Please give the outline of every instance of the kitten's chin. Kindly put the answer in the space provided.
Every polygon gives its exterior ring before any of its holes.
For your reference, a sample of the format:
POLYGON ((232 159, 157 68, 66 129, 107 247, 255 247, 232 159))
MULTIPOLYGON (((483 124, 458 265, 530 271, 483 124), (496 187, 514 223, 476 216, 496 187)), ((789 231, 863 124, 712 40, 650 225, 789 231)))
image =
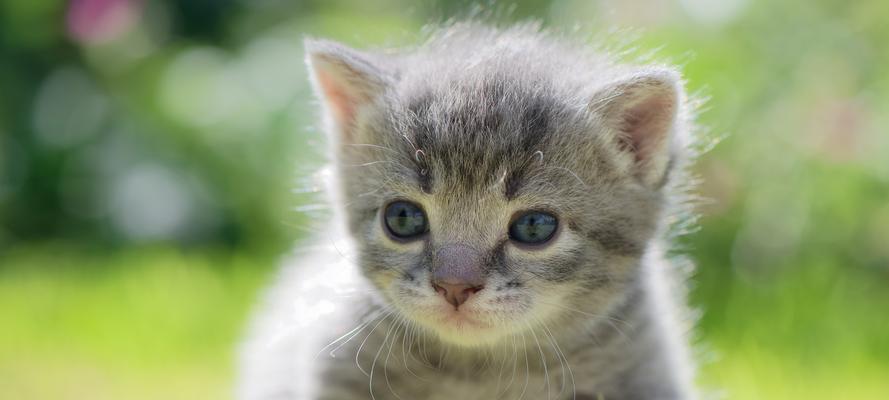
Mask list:
POLYGON ((422 324, 436 332, 442 341, 454 345, 469 347, 474 347, 490 345, 497 343, 510 333, 506 328, 483 320, 471 312, 450 310, 436 315, 426 315, 422 317, 422 324))
POLYGON ((464 328, 440 327, 436 330, 441 341, 453 345, 464 347, 481 347, 494 345, 502 341, 507 334, 499 329, 485 328, 481 329, 477 328, 464 328))

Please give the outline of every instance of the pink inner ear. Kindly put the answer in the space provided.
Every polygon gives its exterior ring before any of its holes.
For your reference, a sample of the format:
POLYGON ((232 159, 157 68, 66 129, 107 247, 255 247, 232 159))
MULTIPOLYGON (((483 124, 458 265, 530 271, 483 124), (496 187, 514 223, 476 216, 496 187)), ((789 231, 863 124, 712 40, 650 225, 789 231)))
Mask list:
POLYGON ((319 83, 324 93, 329 106, 337 123, 344 127, 348 127, 353 122, 356 105, 354 101, 349 94, 337 80, 325 72, 319 71, 317 77, 319 83))
POLYGON ((637 162, 644 163, 657 153, 665 143, 672 123, 676 105, 671 92, 660 92, 652 94, 630 106, 625 112, 623 119, 623 131, 626 135, 627 142, 624 144, 634 153, 637 162))

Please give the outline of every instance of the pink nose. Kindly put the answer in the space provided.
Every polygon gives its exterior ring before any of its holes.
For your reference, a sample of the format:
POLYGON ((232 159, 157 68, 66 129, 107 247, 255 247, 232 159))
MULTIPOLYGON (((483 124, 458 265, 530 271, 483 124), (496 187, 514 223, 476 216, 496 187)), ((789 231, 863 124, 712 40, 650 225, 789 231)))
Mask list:
POLYGON ((457 244, 449 244, 442 247, 435 254, 433 262, 433 272, 431 282, 433 287, 437 292, 442 294, 449 303, 457 307, 466 302, 472 294, 476 293, 482 289, 485 279, 479 252, 468 246, 457 244))
POLYGON ((440 282, 433 282, 432 285, 438 293, 442 294, 448 302, 456 307, 458 307, 467 301, 471 295, 483 289, 483 286, 476 286, 465 284, 455 284, 440 282))

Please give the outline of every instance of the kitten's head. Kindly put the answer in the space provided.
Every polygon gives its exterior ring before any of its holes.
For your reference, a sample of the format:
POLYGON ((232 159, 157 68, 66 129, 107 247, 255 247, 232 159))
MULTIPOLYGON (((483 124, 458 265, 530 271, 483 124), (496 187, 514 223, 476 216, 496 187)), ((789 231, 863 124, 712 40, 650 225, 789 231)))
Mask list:
POLYGON ((411 54, 389 55, 362 53, 328 41, 307 41, 307 58, 333 141, 348 227, 357 241, 362 271, 403 318, 438 334, 446 342, 470 346, 494 342, 543 323, 564 323, 609 313, 638 283, 640 260, 658 230, 670 175, 683 148, 684 98, 677 73, 665 68, 620 66, 592 53, 585 53, 530 31, 451 31, 411 54))

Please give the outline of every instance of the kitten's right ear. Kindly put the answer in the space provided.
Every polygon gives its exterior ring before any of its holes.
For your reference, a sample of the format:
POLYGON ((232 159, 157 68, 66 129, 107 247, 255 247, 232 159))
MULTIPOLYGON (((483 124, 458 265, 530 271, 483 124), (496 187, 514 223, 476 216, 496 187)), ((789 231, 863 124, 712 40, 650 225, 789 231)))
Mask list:
POLYGON ((315 93, 323 105, 325 116, 332 124, 332 128, 339 134, 337 140, 348 143, 354 139, 354 123, 357 115, 378 96, 384 91, 391 81, 391 77, 375 63, 372 57, 335 42, 323 40, 306 39, 304 43, 306 51, 306 59, 315 93))

